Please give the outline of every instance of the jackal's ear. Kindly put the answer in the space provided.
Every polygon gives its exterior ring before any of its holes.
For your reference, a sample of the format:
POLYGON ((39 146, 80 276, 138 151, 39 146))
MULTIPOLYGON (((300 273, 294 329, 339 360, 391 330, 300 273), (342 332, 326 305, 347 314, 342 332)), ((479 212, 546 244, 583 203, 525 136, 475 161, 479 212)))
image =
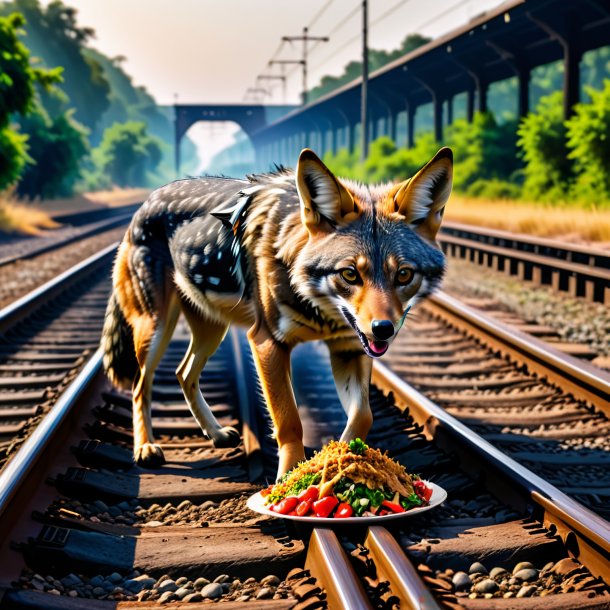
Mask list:
POLYGON ((428 239, 434 240, 441 223, 445 205, 451 192, 453 168, 453 155, 450 148, 444 147, 412 178, 401 184, 394 197, 396 211, 404 217, 409 224, 414 225, 415 230, 428 239))
POLYGON ((357 214, 357 209, 350 193, 337 179, 318 157, 309 149, 304 149, 299 156, 296 174, 296 183, 301 202, 301 219, 311 234, 321 231, 328 231, 337 225, 354 219, 357 214))

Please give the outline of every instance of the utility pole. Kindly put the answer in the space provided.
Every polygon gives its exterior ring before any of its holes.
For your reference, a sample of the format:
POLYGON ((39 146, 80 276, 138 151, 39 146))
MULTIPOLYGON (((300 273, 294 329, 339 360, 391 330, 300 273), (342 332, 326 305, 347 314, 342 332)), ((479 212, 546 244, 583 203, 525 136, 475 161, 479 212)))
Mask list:
POLYGON ((286 75, 269 75, 263 74, 258 76, 257 77, 257 82, 261 80, 282 80, 282 89, 283 103, 286 104, 286 75))
POLYGON ((361 98, 361 161, 365 161, 368 156, 369 141, 368 130, 368 67, 368 0, 363 0, 362 5, 362 15, 363 19, 362 24, 362 75, 361 98))
POLYGON ((310 36, 308 33, 308 27, 304 27, 302 36, 283 36, 282 41, 290 42, 299 41, 303 41, 303 51, 301 63, 302 64, 303 88, 302 101, 303 105, 307 105, 307 98, 308 94, 307 89, 307 67, 308 45, 308 41, 314 41, 329 42, 329 37, 320 37, 310 36))

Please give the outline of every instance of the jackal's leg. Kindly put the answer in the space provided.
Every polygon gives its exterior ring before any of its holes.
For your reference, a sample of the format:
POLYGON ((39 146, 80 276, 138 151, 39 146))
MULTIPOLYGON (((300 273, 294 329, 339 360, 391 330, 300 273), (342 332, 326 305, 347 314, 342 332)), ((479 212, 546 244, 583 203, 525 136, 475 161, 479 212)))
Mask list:
POLYGON ((180 310, 176 298, 171 296, 164 316, 158 316, 156 320, 151 316, 140 316, 134 326, 134 343, 140 370, 133 387, 133 415, 134 460, 141 466, 152 468, 159 466, 165 461, 161 448, 154 441, 151 418, 151 406, 152 384, 155 370, 170 340, 176 325, 180 310))
POLYGON ((303 432, 290 377, 290 348, 283 344, 277 342, 263 323, 259 323, 252 327, 248 333, 248 337, 263 391, 273 422, 279 451, 278 479, 304 458, 304 449, 302 439, 303 432))
POLYGON ((236 447, 240 441, 239 433, 234 428, 227 426, 223 427, 219 424, 202 394, 199 383, 200 374, 208 359, 216 351, 227 331, 228 325, 207 319, 188 304, 183 302, 182 309, 191 329, 191 340, 187 351, 176 372, 186 400, 193 415, 202 429, 210 438, 213 442, 215 447, 236 447))
POLYGON ((327 342, 330 351, 331 365, 338 394, 343 407, 348 417, 348 421, 341 437, 341 441, 349 441, 355 438, 365 439, 370 429, 373 420, 369 402, 369 389, 372 367, 372 359, 361 352, 353 351, 343 351, 333 348, 332 341, 327 342))

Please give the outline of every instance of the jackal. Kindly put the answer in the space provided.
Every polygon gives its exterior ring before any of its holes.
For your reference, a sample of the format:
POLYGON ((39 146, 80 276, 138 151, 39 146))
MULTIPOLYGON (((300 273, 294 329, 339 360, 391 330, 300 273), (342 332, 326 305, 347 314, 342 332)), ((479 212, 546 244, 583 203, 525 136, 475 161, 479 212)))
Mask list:
POLYGON ((301 425, 290 380, 290 351, 302 341, 323 340, 328 345, 335 385, 349 420, 340 439, 365 438, 373 421, 368 394, 373 359, 384 355, 400 328, 409 308, 439 285, 446 261, 435 240, 452 184, 452 151, 444 147, 412 178, 396 184, 368 186, 335 177, 309 148, 301 152, 295 172, 284 169, 242 180, 212 177, 178 180, 154 191, 134 216, 119 249, 113 271, 113 292, 109 301, 102 340, 106 372, 117 386, 133 388, 134 459, 141 465, 154 468, 165 460, 161 448, 154 443, 150 412, 152 377, 182 312, 191 330, 190 345, 176 373, 194 418, 217 448, 239 444, 239 436, 235 428, 219 426, 199 388, 200 372, 219 345, 231 323, 245 325, 266 402, 272 417, 279 450, 279 477, 304 458, 301 425))

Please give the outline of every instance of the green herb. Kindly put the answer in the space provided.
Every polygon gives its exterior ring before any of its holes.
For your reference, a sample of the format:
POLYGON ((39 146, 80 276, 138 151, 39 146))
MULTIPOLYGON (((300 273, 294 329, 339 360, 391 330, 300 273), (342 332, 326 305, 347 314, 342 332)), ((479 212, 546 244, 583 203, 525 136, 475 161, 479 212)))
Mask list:
POLYGON ((360 438, 356 438, 349 442, 349 450, 353 453, 359 455, 363 453, 368 449, 368 445, 365 444, 360 438))
POLYGON ((321 475, 320 473, 307 473, 300 478, 292 487, 285 489, 280 488, 281 490, 268 496, 268 503, 272 504, 288 496, 297 495, 311 486, 316 484, 320 481, 321 475))
POLYGON ((421 506, 423 503, 422 499, 415 493, 413 493, 407 497, 401 497, 400 502, 401 506, 406 510, 413 508, 417 506, 421 506))

